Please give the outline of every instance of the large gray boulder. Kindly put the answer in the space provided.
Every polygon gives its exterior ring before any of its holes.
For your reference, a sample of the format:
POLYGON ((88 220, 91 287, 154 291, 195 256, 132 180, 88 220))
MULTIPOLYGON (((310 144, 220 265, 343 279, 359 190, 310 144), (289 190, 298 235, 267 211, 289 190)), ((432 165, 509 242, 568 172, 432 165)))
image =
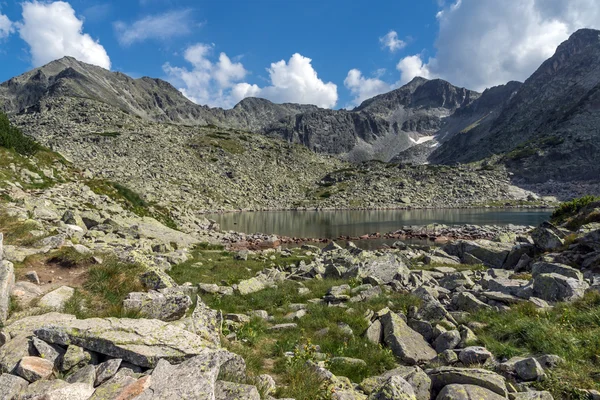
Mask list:
POLYGON ((482 369, 447 367, 440 367, 435 369, 426 371, 432 382, 432 389, 434 393, 439 393, 445 386, 454 384, 479 386, 502 396, 507 397, 507 390, 505 378, 498 374, 488 370, 482 369))
POLYGON ((215 399, 216 383, 220 376, 226 376, 230 373, 245 375, 245 366, 239 363, 239 356, 223 350, 215 350, 205 349, 204 351, 178 365, 172 365, 164 359, 158 362, 151 376, 151 382, 148 388, 135 399, 138 400, 167 400, 190 399, 215 399), (230 371, 226 370, 232 362, 242 370, 230 371))
POLYGON ((402 362, 409 365, 413 365, 432 360, 436 357, 437 353, 425 340, 422 335, 413 330, 407 325, 405 321, 392 311, 389 311, 380 317, 383 328, 384 343, 389 347, 397 358, 402 362))
POLYGON ((504 400, 507 398, 480 386, 470 385, 452 384, 444 387, 438 395, 436 400, 504 400))
POLYGON ((404 379, 398 375, 394 375, 386 380, 378 387, 374 391, 368 398, 370 400, 416 400, 416 396, 413 387, 404 379))
POLYGON ((358 266, 351 268, 345 275, 345 277, 356 278, 375 284, 386 284, 391 282, 395 279, 405 283, 410 274, 410 271, 403 261, 393 254, 388 254, 368 261, 358 266))
POLYGON ((65 346, 73 344, 92 351, 116 358, 120 358, 135 365, 152 368, 161 359, 172 362, 180 362, 201 353, 207 348, 216 348, 215 344, 199 336, 180 328, 158 320, 139 319, 93 318, 85 320, 74 320, 61 323, 47 325, 35 330, 35 335, 47 342, 65 346))
POLYGON ((225 381, 217 381, 215 385, 215 400, 236 400, 240 399, 249 400, 261 400, 260 394, 256 387, 251 385, 234 383, 225 381))
POLYGON ((567 265, 556 263, 551 263, 540 261, 542 262, 537 262, 532 265, 532 275, 535 279, 535 277, 541 274, 555 273, 567 277, 576 279, 582 281, 583 279, 583 274, 579 271, 567 265))
POLYGON ((564 241, 560 235, 556 227, 555 227, 549 223, 544 223, 539 227, 532 231, 531 235, 535 245, 542 251, 551 251, 559 248, 564 245, 564 241))
POLYGON ((74 295, 75 291, 73 288, 66 286, 62 286, 44 295, 39 301, 39 305, 40 307, 58 311, 61 311, 64 307, 67 301, 74 295))
POLYGON ((493 268, 502 268, 509 254, 513 250, 513 245, 505 243, 497 242, 482 239, 473 241, 459 240, 446 245, 444 249, 447 253, 459 257, 463 263, 472 264, 476 264, 481 263, 493 268))
POLYGON ((168 293, 164 294, 159 292, 151 291, 153 292, 137 292, 129 293, 127 297, 123 302, 123 306, 125 310, 139 312, 141 316, 146 318, 157 319, 164 321, 174 321, 184 317, 192 304, 190 297, 182 293, 168 293))
POLYGON ((193 333, 199 336, 203 339, 212 343, 216 346, 220 346, 221 323, 222 319, 221 313, 219 311, 213 310, 204 304, 199 296, 197 296, 196 306, 191 316, 189 317, 173 323, 174 325, 193 333))
POLYGON ((417 400, 429 400, 431 396, 431 381, 425 372, 417 366, 400 366, 392 370, 386 372, 380 376, 367 378, 361 382, 360 387, 365 393, 370 394, 374 392, 377 388, 382 386, 388 379, 394 376, 399 376, 411 385, 417 400))
MULTIPOLYGON (((0 255, 0 323, 3 323, 7 320, 8 316, 10 300, 15 281, 14 268, 12 263, 6 260, 2 260, 0 255)), ((2 251, 2 239, 0 233, 0 254, 2 251)))
POLYGON ((572 301, 582 298, 589 286, 586 282, 554 273, 547 274, 541 274, 536 276, 533 281, 533 295, 544 300, 553 302, 572 301))
POLYGON ((22 378, 11 374, 4 373, 0 375, 0 400, 13 400, 18 398, 18 394, 20 393, 28 386, 29 382, 22 378))

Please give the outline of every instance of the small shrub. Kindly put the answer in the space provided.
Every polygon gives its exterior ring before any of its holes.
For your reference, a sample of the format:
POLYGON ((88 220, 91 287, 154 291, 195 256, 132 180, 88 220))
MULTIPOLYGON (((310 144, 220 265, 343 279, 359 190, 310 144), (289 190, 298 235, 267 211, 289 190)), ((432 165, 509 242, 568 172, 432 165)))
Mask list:
POLYGON ((554 220, 558 222, 564 221, 566 219, 574 216, 578 213, 585 207, 593 202, 600 201, 600 197, 588 195, 583 197, 572 200, 561 204, 556 208, 551 217, 554 220))

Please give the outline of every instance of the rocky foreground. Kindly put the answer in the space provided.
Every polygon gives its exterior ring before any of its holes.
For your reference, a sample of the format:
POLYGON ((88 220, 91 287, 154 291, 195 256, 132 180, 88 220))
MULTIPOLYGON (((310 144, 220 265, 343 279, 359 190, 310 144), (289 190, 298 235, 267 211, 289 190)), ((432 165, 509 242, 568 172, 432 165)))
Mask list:
MULTIPOLYGON (((562 226, 547 223, 531 231, 521 228, 500 232, 489 239, 451 239, 442 247, 410 247, 399 242, 392 248, 366 252, 350 244, 346 249, 331 243, 322 249, 308 245, 295 249, 280 249, 277 238, 264 238, 262 250, 226 252, 221 244, 234 245, 236 235, 203 229, 189 235, 167 227, 152 218, 137 216, 107 195, 97 194, 82 182, 65 182, 43 190, 23 190, 18 183, 3 188, 0 228, 5 234, 0 275, 0 369, 0 399, 259 399, 282 398, 311 399, 509 399, 598 398, 594 378, 600 369, 592 354, 566 352, 564 344, 536 347, 524 336, 519 344, 509 337, 494 336, 498 318, 516 312, 537 324, 559 313, 561 325, 569 319, 563 334, 577 335, 578 312, 598 298, 600 258, 600 202, 586 206, 562 226), (544 348, 558 349, 560 354, 535 351, 544 348), (555 383, 567 376, 573 377, 572 382, 555 383)), ((574 347, 593 353, 597 342, 590 338, 574 347)))

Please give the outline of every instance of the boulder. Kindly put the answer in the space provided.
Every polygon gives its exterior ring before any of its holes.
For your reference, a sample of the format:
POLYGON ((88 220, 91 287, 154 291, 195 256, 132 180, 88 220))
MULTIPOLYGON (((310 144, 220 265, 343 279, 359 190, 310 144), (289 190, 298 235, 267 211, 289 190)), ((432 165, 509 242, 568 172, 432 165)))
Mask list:
POLYGON ((51 361, 38 357, 27 356, 22 358, 19 363, 16 369, 17 374, 30 382, 34 382, 40 380, 47 379, 53 374, 54 365, 51 361))
POLYGON ((564 240, 556 233, 557 229, 549 223, 545 223, 532 231, 531 236, 533 240, 536 247, 543 251, 551 251, 559 248, 564 245, 564 240))
POLYGON ((172 324, 193 333, 199 336, 203 339, 214 344, 216 346, 220 346, 221 323, 222 317, 220 312, 211 309, 202 302, 200 296, 197 296, 196 306, 191 316, 172 324))
POLYGON ((544 274, 555 273, 567 277, 576 279, 582 281, 583 279, 583 274, 579 271, 567 265, 556 263, 550 263, 541 261, 543 262, 537 262, 532 265, 532 275, 534 278, 540 274, 544 274))
POLYGON ((141 393, 141 389, 132 393, 128 388, 130 388, 138 382, 137 378, 123 371, 120 371, 97 387, 93 395, 89 400, 121 399, 127 399, 126 395, 132 395, 129 398, 141 393))
POLYGON ((69 371, 77 367, 82 367, 93 361, 94 356, 90 352, 86 350, 81 347, 74 345, 69 345, 67 349, 62 358, 62 361, 60 366, 60 370, 64 372, 69 371))
POLYGON ((64 349, 58 346, 49 344, 35 337, 32 338, 32 343, 38 354, 41 358, 51 361, 53 365, 58 366, 62 361, 62 357, 66 351, 64 349))
POLYGON ((511 396, 511 400, 554 400, 552 394, 546 391, 530 391, 528 392, 513 393, 511 396))
POLYGON ((139 319, 93 318, 84 320, 73 320, 55 324, 50 324, 35 330, 35 335, 47 342, 62 345, 76 345, 92 351, 116 358, 120 358, 135 365, 151 368, 161 359, 172 362, 179 362, 199 354, 206 349, 216 347, 214 343, 192 333, 164 322, 157 320, 139 319))
MULTIPOLYGON (((14 284, 15 283, 14 268, 12 263, 6 260, 2 260, 0 255, 0 324, 3 324, 7 320, 9 311, 10 297, 12 293, 14 284)), ((2 251, 2 235, 0 232, 0 254, 2 251)))
POLYGON ((462 363, 466 365, 479 364, 483 364, 487 361, 493 358, 493 354, 484 347, 475 346, 471 346, 461 350, 459 354, 459 358, 462 363))
POLYGON ((215 385, 215 400, 236 400, 240 399, 249 400, 261 400, 260 394, 255 386, 230 382, 222 381, 217 381, 215 385))
POLYGON ((425 361, 429 361, 436 357, 437 353, 424 339, 421 335, 410 328, 403 319, 391 311, 389 311, 380 317, 383 329, 383 335, 385 344, 390 347, 395 356, 402 362, 410 365, 414 365, 425 361))
POLYGON ((538 361, 535 358, 531 357, 515 362, 514 367, 515 371, 520 380, 525 381, 534 381, 543 379, 545 376, 544 370, 538 361))
POLYGON ((98 386, 114 376, 117 372, 121 364, 122 359, 111 359, 99 364, 96 368, 96 379, 94 385, 98 386))
POLYGON ((472 385, 451 384, 444 387, 440 392, 435 400, 503 400, 507 398, 498 394, 483 387, 472 385))
POLYGON ((458 330, 453 330, 441 333, 435 340, 433 345, 437 353, 441 353, 445 351, 445 350, 449 350, 453 349, 457 347, 461 340, 461 336, 458 330))
POLYGON ((92 365, 87 365, 68 377, 67 380, 68 383, 84 383, 89 386, 93 387, 96 380, 96 367, 92 365))
POLYGON ((434 393, 439 393, 445 386, 454 384, 479 386, 502 396, 507 397, 507 390, 505 378, 498 374, 488 370, 482 369, 463 368, 451 367, 441 367, 426 371, 432 382, 432 389, 434 393))
POLYGON ((237 285, 237 291, 242 295, 246 295, 260 291, 266 288, 267 284, 264 279, 257 277, 252 277, 252 278, 240 281, 237 285))
POLYGON ((92 395, 95 391, 93 387, 88 385, 85 383, 75 383, 49 390, 44 393, 42 397, 34 397, 33 400, 88 400, 92 395))
POLYGON ((177 286, 176 282, 167 274, 163 271, 156 267, 150 266, 146 266, 146 271, 140 275, 140 280, 146 289, 151 290, 156 290, 173 287, 177 286))
MULTIPOLYGON (((224 372, 245 375, 245 370, 229 371, 223 371, 232 360, 239 360, 238 356, 223 350, 206 350, 178 365, 172 365, 162 358, 157 364, 151 376, 150 385, 136 400, 190 399, 214 399, 217 379, 221 376, 230 376, 224 372)), ((239 369, 246 368, 241 364, 237 364, 239 369)))
POLYGON ((129 293, 127 297, 123 302, 123 306, 125 310, 139 312, 141 316, 146 318, 157 319, 164 321, 172 321, 180 319, 184 317, 192 304, 190 297, 181 293, 166 293, 154 292, 137 292, 129 293))
POLYGON ((29 382, 23 378, 10 374, 4 373, 0 375, 0 400, 13 400, 17 399, 19 394, 28 386, 29 382))
POLYGON ((40 300, 38 304, 40 307, 54 310, 61 311, 68 300, 74 295, 75 291, 73 288, 66 286, 62 286, 44 295, 40 300))
POLYGON ((410 271, 403 261, 393 254, 388 254, 368 261, 359 266, 351 268, 349 272, 345 275, 349 277, 354 277, 370 283, 381 284, 387 284, 396 279, 402 281, 407 281, 410 271))
POLYGON ((582 298, 589 286, 586 282, 554 273, 547 274, 541 274, 536 276, 533 281, 533 295, 544 300, 553 302, 572 301, 582 298))
POLYGON ((376 344, 380 344, 383 340, 383 334, 382 325, 380 321, 379 320, 375 320, 369 327, 366 331, 365 334, 366 339, 372 343, 376 344))
POLYGON ((471 293, 466 292, 462 292, 455 296, 452 302, 455 308, 460 311, 471 312, 476 312, 481 310, 490 309, 491 307, 487 304, 483 302, 476 297, 471 293))
POLYGON ((425 372, 417 366, 407 367, 409 366, 400 366, 381 375, 376 377, 370 377, 365 379, 361 382, 360 387, 365 393, 369 395, 373 393, 377 388, 382 386, 387 380, 393 376, 399 376, 409 383, 413 389, 417 400, 430 400, 431 394, 431 381, 425 372))
POLYGON ((416 396, 411 385, 399 375, 394 375, 383 382, 380 386, 375 389, 368 399, 371 400, 416 400, 416 396))

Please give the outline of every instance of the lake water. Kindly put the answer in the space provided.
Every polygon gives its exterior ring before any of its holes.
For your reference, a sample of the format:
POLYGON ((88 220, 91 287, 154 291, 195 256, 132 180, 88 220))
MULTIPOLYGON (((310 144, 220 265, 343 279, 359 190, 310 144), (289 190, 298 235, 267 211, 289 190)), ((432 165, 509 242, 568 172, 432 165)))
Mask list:
POLYGON ((360 236, 366 234, 378 232, 383 234, 397 230, 404 226, 413 225, 424 225, 435 223, 450 225, 474 224, 479 225, 537 225, 548 219, 551 214, 551 210, 517 209, 436 209, 434 210, 356 210, 334 211, 282 211, 230 213, 210 215, 208 217, 217 221, 223 230, 234 230, 239 232, 252 233, 277 234, 283 236, 305 238, 326 238, 331 239, 343 236, 360 236))

